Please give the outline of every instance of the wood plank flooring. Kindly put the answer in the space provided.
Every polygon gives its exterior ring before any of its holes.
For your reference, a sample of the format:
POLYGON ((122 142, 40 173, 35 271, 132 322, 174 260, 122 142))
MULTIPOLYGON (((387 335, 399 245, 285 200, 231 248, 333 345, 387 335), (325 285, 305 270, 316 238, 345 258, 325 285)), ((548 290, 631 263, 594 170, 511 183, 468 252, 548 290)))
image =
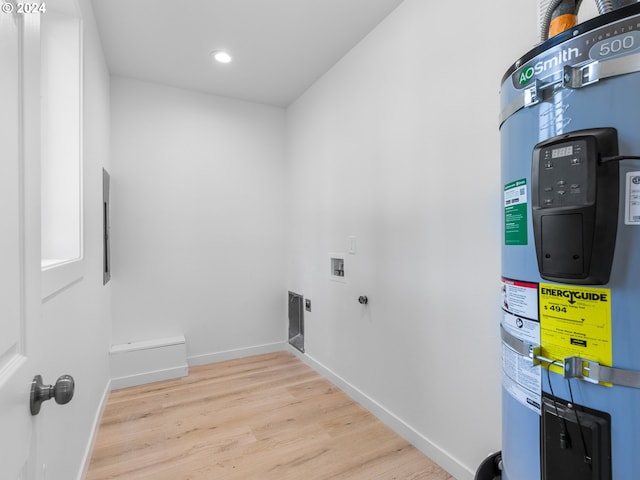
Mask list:
POLYGON ((287 351, 192 368, 188 377, 115 391, 110 394, 97 437, 86 480, 124 479, 185 480, 215 479, 260 480, 416 480, 456 480, 338 389, 287 351))

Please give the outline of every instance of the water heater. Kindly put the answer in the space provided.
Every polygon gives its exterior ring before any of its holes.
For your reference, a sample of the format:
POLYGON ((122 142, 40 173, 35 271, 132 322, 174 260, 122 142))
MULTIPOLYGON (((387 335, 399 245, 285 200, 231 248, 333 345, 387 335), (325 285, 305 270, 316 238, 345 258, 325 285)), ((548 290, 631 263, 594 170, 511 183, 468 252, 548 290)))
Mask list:
POLYGON ((508 69, 502 80, 500 120, 503 202, 501 323, 503 370, 502 403, 502 478, 510 480, 640 480, 640 159, 640 4, 634 3, 573 26, 530 51, 508 69))

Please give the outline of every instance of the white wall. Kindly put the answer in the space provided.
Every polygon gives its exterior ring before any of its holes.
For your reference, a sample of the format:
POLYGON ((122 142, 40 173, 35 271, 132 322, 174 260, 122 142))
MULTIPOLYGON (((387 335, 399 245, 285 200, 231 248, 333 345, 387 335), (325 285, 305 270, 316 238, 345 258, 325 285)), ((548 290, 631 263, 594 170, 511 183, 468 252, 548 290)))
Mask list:
POLYGON ((407 0, 287 110, 291 226, 289 238, 288 287, 312 300, 313 312, 305 314, 306 354, 318 365, 333 373, 392 416, 394 423, 423 450, 460 479, 471 479, 484 456, 501 448, 499 305, 501 225, 499 170, 498 92, 502 75, 538 39, 536 3, 527 1, 470 2, 427 2, 423 0, 407 0), (357 236, 357 254, 347 256, 346 285, 328 280, 328 252, 345 252, 351 235, 357 236), (368 295, 369 305, 364 307, 357 303, 358 295, 368 295))
POLYGON ((102 166, 109 168, 109 78, 94 20, 90 2, 86 0, 79 0, 84 26, 83 186, 84 190, 84 275, 80 281, 45 301, 42 307, 42 333, 45 350, 41 356, 47 360, 41 373, 46 384, 54 383, 61 374, 71 374, 77 383, 73 401, 65 406, 57 406, 53 400, 44 404, 37 420, 39 432, 38 459, 40 466, 45 465, 46 479, 71 479, 80 478, 92 432, 110 378, 108 356, 111 335, 110 286, 102 285, 102 166))
POLYGON ((185 335, 190 364, 220 359, 223 352, 283 342, 285 338, 285 233, 284 110, 122 78, 114 77, 111 82, 112 130, 112 242, 113 344, 185 335))

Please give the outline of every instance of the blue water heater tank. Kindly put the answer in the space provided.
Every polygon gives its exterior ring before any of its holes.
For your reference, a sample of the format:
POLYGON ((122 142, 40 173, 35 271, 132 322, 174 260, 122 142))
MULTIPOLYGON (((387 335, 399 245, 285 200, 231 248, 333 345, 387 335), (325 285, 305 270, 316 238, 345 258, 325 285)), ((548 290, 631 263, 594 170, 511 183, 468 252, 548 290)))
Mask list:
POLYGON ((640 480, 640 159, 640 4, 635 3, 581 24, 545 42, 522 57, 503 75, 500 114, 503 202, 501 331, 503 363, 502 421, 502 477, 511 480, 640 480))

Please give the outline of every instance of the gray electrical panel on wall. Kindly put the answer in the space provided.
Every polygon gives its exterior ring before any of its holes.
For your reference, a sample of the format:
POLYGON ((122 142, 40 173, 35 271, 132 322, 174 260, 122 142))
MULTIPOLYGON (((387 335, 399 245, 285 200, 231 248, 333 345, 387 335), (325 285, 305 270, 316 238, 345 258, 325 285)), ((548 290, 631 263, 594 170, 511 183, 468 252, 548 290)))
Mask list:
POLYGON ((289 329, 289 343, 303 353, 304 353, 304 304, 302 295, 288 291, 288 307, 289 329))
POLYGON ((103 168, 103 249, 103 285, 109 282, 111 277, 110 256, 110 223, 109 214, 110 204, 109 206, 110 198, 110 174, 103 168))

